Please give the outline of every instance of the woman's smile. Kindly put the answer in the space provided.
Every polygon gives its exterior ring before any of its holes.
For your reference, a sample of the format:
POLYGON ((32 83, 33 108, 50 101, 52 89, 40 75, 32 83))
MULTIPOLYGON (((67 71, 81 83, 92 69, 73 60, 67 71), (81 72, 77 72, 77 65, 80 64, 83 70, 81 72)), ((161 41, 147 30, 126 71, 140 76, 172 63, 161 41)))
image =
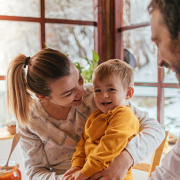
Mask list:
POLYGON ((80 99, 74 100, 74 102, 78 102, 82 100, 82 97, 78 98, 80 99))

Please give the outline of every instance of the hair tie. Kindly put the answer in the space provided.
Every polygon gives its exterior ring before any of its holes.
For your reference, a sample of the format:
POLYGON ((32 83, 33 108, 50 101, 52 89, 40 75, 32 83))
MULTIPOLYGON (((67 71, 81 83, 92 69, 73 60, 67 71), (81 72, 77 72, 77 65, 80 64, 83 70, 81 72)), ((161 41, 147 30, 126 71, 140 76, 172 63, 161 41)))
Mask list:
POLYGON ((26 57, 25 61, 24 68, 26 68, 26 64, 27 66, 30 58, 30 56, 28 57, 26 57))

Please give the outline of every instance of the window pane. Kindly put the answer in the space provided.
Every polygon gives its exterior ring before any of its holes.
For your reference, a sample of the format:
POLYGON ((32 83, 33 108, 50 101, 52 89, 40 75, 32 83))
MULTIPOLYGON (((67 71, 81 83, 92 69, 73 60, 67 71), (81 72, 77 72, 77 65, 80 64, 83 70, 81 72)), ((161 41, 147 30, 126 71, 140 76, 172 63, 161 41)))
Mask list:
POLYGON ((86 62, 82 60, 85 58, 92 59, 92 51, 94 48, 94 27, 88 26, 76 26, 68 25, 50 24, 46 24, 46 45, 47 47, 57 49, 66 54, 68 54, 72 62, 81 62, 82 66, 86 65, 82 63, 86 62))
POLYGON ((173 71, 166 68, 164 68, 165 75, 164 78, 164 82, 169 83, 178 83, 178 81, 174 72, 173 71))
POLYGON ((150 19, 147 9, 148 4, 149 6, 150 0, 140 1, 142 0, 124 0, 123 14, 124 26, 128 26, 128 25, 140 23, 145 22, 149 22, 150 20, 150 19))
POLYGON ((139 87, 135 86, 134 89, 134 94, 131 100, 130 100, 133 104, 134 105, 140 109, 148 112, 150 116, 156 118, 157 120, 157 88, 151 87, 139 87))
POLYGON ((30 56, 34 55, 36 52, 40 50, 40 36, 39 31, 40 33, 40 27, 39 23, 20 22, 10 21, 0 21, 0 40, 1 38, 0 45, 0 65, 1 63, 0 70, 0 75, 5 75, 6 73, 7 67, 9 62, 16 56, 20 53, 30 56))
POLYGON ((134 57, 136 62, 135 75, 135 82, 157 82, 157 49, 153 42, 152 44, 151 37, 151 32, 150 27, 144 27, 146 28, 141 28, 129 31, 127 31, 123 32, 124 48, 128 50, 134 57))
POLYGON ((62 19, 81 20, 86 20, 93 21, 93 0, 85 0, 81 1, 71 0, 51 0, 46 0, 45 3, 45 17, 48 18, 57 18, 62 19))
POLYGON ((179 89, 171 88, 165 88, 164 93, 165 91, 165 100, 164 105, 165 103, 164 112, 164 126, 166 130, 167 130, 172 134, 179 136, 180 130, 180 115, 179 111, 180 103, 180 91, 179 89))
POLYGON ((40 17, 40 4, 39 0, 27 0, 29 1, 23 0, 0 0, 0 15, 18 16, 29 17, 40 17))

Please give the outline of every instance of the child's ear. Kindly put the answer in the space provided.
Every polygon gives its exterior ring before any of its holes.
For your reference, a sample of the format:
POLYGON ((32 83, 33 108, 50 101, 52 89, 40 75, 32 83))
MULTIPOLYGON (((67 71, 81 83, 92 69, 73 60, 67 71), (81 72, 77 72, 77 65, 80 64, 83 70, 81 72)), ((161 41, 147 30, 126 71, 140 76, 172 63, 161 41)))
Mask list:
POLYGON ((48 96, 43 96, 36 94, 35 94, 37 98, 41 99, 40 100, 44 102, 48 102, 50 100, 48 96))
POLYGON ((134 88, 133 87, 129 87, 127 91, 126 98, 128 100, 133 96, 134 92, 134 88))

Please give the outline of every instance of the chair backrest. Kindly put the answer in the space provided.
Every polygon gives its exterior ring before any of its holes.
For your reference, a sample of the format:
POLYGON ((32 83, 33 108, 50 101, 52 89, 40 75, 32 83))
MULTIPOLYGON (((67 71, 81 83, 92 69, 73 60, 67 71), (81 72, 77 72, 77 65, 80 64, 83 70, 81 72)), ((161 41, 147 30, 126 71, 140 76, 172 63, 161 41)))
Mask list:
POLYGON ((144 171, 149 172, 148 174, 148 178, 152 177, 151 176, 151 174, 155 169, 155 167, 159 165, 161 158, 162 153, 163 151, 164 145, 166 141, 166 139, 168 135, 168 131, 165 131, 165 137, 161 144, 160 145, 154 152, 151 159, 151 163, 150 164, 146 163, 143 163, 143 162, 140 164, 135 165, 133 168, 135 169, 144 171))

